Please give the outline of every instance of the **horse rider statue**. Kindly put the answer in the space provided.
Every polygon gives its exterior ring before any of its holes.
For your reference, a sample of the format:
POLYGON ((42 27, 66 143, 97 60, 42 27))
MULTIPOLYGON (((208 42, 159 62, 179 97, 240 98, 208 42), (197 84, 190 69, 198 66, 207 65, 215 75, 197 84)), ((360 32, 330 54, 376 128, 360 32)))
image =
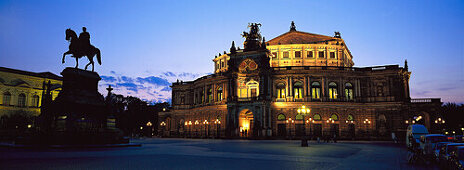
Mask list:
POLYGON ((89 63, 85 66, 85 70, 87 70, 87 68, 91 63, 92 65, 92 71, 94 71, 94 63, 93 58, 96 54, 98 63, 101 65, 101 57, 100 50, 92 45, 90 43, 90 34, 87 32, 86 27, 82 27, 83 32, 81 32, 78 38, 77 35, 73 30, 69 29, 66 30, 66 40, 70 41, 69 50, 63 54, 62 63, 65 63, 65 56, 72 53, 72 57, 76 58, 76 64, 75 68, 78 68, 78 59, 86 55, 89 60, 89 63))

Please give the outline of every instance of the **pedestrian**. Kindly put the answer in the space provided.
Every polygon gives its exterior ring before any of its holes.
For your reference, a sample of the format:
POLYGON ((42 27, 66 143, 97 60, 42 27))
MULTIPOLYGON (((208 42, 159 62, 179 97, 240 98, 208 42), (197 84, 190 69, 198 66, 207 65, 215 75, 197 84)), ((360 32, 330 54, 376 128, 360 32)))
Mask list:
POLYGON ((394 142, 394 143, 398 143, 398 141, 395 133, 393 132, 391 133, 392 139, 394 142))
POLYGON ((317 136, 317 143, 320 143, 320 138, 321 137, 317 136))
POLYGON ((333 142, 336 143, 337 143, 337 138, 336 140, 337 137, 335 133, 333 136, 333 142))

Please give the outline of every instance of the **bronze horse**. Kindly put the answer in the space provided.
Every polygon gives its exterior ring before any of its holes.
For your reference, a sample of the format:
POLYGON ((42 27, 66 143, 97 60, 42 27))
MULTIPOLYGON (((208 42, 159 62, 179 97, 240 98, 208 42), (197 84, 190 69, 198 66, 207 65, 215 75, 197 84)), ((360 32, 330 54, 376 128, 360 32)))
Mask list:
POLYGON ((69 50, 63 54, 62 63, 65 63, 65 56, 72 53, 72 57, 76 58, 76 64, 75 68, 78 68, 78 59, 86 55, 89 60, 89 63, 85 66, 85 70, 87 70, 87 68, 91 63, 92 65, 92 71, 94 71, 94 63, 93 58, 96 54, 98 63, 101 65, 101 57, 100 50, 92 45, 89 46, 91 47, 83 47, 82 43, 80 42, 78 37, 76 33, 72 30, 67 28, 66 33, 66 40, 70 41, 69 50))

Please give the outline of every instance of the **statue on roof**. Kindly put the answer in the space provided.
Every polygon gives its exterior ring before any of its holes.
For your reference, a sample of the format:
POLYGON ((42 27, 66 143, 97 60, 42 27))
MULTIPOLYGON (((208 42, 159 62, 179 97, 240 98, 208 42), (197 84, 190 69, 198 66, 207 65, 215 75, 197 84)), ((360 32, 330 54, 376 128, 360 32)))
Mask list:
POLYGON ((337 38, 341 38, 341 36, 340 32, 336 31, 333 33, 335 34, 334 37, 337 38))
POLYGON ((261 47, 261 43, 260 42, 262 38, 261 37, 259 29, 259 27, 262 25, 258 23, 249 23, 248 28, 250 28, 250 30, 247 34, 247 32, 243 32, 242 37, 245 37, 246 39, 244 43, 244 51, 248 51, 255 50, 261 47))
POLYGON ((290 31, 296 31, 296 27, 294 21, 291 22, 290 31))
POLYGON ((65 30, 66 36, 66 40, 70 41, 69 50, 63 54, 62 63, 65 63, 65 56, 72 53, 72 57, 76 58, 76 64, 75 68, 78 68, 78 59, 84 57, 85 55, 89 59, 89 63, 85 66, 85 71, 89 65, 92 64, 92 71, 94 71, 94 64, 93 57, 96 56, 98 62, 101 66, 101 57, 100 50, 92 45, 90 43, 90 34, 86 31, 86 27, 82 27, 83 31, 84 32, 80 33, 79 38, 77 35, 73 30, 69 29, 65 30))

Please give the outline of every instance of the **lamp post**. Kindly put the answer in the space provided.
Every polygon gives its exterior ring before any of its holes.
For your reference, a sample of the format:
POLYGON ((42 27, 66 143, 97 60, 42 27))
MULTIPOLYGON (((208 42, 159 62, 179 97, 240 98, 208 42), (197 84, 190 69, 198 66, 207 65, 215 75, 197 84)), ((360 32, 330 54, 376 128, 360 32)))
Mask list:
POLYGON ((162 136, 164 136, 164 133, 166 124, 163 120, 160 124, 162 128, 162 136))
POLYGON ((150 122, 151 121, 147 122, 146 126, 149 127, 150 131, 149 133, 151 138, 153 135, 152 130, 153 132, 152 123, 150 122))
MULTIPOLYGON (((301 106, 301 107, 297 109, 297 113, 303 115, 303 121, 305 120, 305 116, 310 114, 310 112, 311 110, 304 105, 301 106)), ((306 129, 305 128, 304 135, 304 136, 302 140, 302 146, 308 146, 306 133, 306 129)), ((310 129, 310 134, 311 132, 311 127, 310 123, 311 119, 310 117, 306 122, 308 125, 309 123, 310 129)), ((305 123, 304 121, 303 123, 305 123)))
POLYGON ((198 131, 197 126, 199 123, 198 119, 197 121, 196 119, 194 124, 196 125, 194 125, 195 131, 195 136, 198 136, 198 131))
MULTIPOLYGON (((369 131, 369 127, 371 123, 372 122, 368 119, 366 119, 362 122, 366 125, 366 134, 368 135, 368 139, 370 139, 369 131)), ((413 123, 416 123, 414 121, 413 119, 413 123)))
POLYGON ((214 122, 215 125, 216 123, 216 134, 218 139, 220 136, 219 132, 220 133, 219 127, 220 128, 221 121, 218 119, 217 118, 214 122))
POLYGON ((191 121, 188 121, 188 125, 189 137, 192 137, 191 133, 191 129, 192 123, 191 121))
POLYGON ((437 118, 434 122, 438 128, 438 130, 439 128, 441 133, 443 129, 442 130, 442 126, 445 122, 445 120, 443 120, 443 119, 439 117, 440 118, 437 118))
POLYGON ((205 133, 205 138, 207 138, 208 137, 207 128, 210 129, 208 128, 209 124, 209 123, 206 119, 205 121, 204 119, 203 124, 205 128, 205 132, 204 135, 205 133))
POLYGON ((188 122, 186 120, 184 123, 184 137, 188 136, 187 135, 187 133, 185 133, 185 128, 186 126, 188 131, 188 122))
POLYGON ((289 117, 286 121, 286 122, 289 126, 289 135, 290 139, 292 134, 291 133, 291 124, 294 123, 294 122, 295 121, 290 118, 289 117))

